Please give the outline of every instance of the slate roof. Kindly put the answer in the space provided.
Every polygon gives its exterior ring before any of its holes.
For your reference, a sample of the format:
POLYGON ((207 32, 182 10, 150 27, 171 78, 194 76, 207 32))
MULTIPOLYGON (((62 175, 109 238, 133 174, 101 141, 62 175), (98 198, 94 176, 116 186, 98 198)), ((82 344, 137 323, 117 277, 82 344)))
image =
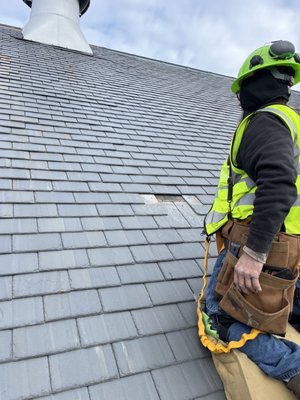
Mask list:
MULTIPOLYGON (((93 46, 94 56, 24 41, 20 30, 2 25, 0 29, 0 189, 0 398, 4 400, 38 399, 57 400, 225 400, 222 386, 208 352, 200 346, 197 335, 195 298, 200 291, 204 250, 200 235, 203 218, 211 203, 220 166, 227 153, 228 143, 240 114, 238 105, 230 90, 231 78, 93 46)), ((213 248, 210 263, 211 268, 217 253, 213 248)), ((294 94, 296 102, 300 103, 299 94, 294 94)))

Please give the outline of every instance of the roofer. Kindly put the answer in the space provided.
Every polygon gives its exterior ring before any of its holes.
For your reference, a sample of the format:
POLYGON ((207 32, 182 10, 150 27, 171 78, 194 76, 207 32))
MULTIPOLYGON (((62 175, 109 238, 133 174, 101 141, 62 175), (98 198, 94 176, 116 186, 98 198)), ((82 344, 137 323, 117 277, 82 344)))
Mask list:
POLYGON ((296 111, 287 105, 291 92, 291 86, 300 81, 300 57, 295 51, 294 45, 287 41, 275 41, 256 50, 246 59, 232 85, 232 91, 236 93, 243 111, 243 119, 239 124, 231 144, 230 154, 221 171, 218 192, 211 209, 205 220, 205 230, 208 236, 216 233, 219 255, 207 289, 206 308, 220 336, 227 342, 239 340, 243 333, 249 333, 253 327, 266 333, 246 342, 240 349, 269 376, 285 382, 290 389, 300 398, 300 347, 292 342, 273 336, 273 332, 284 337, 289 317, 293 314, 292 320, 299 332, 300 310, 299 287, 300 233, 300 117, 296 111))

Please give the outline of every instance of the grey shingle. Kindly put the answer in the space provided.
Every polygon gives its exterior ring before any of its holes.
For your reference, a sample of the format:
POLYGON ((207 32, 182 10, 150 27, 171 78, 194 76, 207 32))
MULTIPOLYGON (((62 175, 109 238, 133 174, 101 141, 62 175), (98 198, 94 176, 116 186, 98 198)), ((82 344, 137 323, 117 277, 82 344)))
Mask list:
POLYGON ((132 209, 130 205, 122 204, 102 204, 97 206, 98 211, 100 216, 106 217, 113 216, 123 216, 132 215, 134 214, 132 209))
POLYGON ((172 254, 171 254, 166 245, 145 245, 147 246, 141 245, 143 246, 134 246, 130 247, 131 250, 135 260, 139 263, 144 262, 154 262, 168 260, 172 260, 173 258, 172 254))
POLYGON ((153 244, 157 244, 161 243, 161 244, 182 242, 181 238, 178 234, 175 229, 153 229, 149 230, 145 230, 143 231, 149 243, 153 244))
POLYGON ((0 232, 1 234, 6 233, 4 234, 21 233, 28 233, 37 232, 37 224, 36 219, 31 218, 25 219, 20 219, 14 218, 16 219, 1 219, 0 222, 0 232))
POLYGON ((70 203, 74 202, 74 197, 72 193, 68 192, 36 192, 35 195, 35 199, 37 203, 70 203))
MULTIPOLYGON (((40 218, 37 220, 38 228, 39 232, 54 232, 75 231, 79 231, 83 228, 81 228, 80 219, 78 218, 40 218)), ((23 221, 27 221, 25 220, 20 220, 23 221)))
POLYGON ((1 235, 0 248, 0 253, 9 253, 11 252, 12 244, 11 236, 7 236, 1 235))
POLYGON ((86 217, 88 218, 83 218, 81 219, 84 231, 85 230, 106 230, 104 231, 110 230, 121 229, 122 227, 118 218, 116 217, 90 217, 92 218, 86 217))
POLYGON ((174 362, 174 357, 164 335, 157 335, 144 338, 120 342, 113 344, 113 346, 120 374, 122 376, 145 371, 157 368, 171 364, 174 362))
POLYGON ((55 233, 47 233, 43 234, 37 234, 31 235, 33 234, 13 235, 13 250, 17 252, 32 251, 50 250, 54 250, 62 248, 62 244, 61 239, 59 234, 55 233))
POLYGON ((98 295, 96 290, 87 290, 83 291, 79 291, 63 294, 59 294, 46 296, 44 297, 45 317, 47 321, 51 320, 75 317, 83 315, 87 315, 94 314, 101 312, 101 306, 98 295))
POLYGON ((168 245, 169 250, 171 251, 174 256, 175 259, 190 259, 203 258, 204 254, 204 249, 200 243, 183 243, 179 244, 172 244, 168 245))
POLYGON ((110 198, 107 193, 98 193, 92 192, 94 193, 88 192, 90 193, 76 193, 74 194, 76 202, 79 203, 110 203, 110 198))
POLYGON ((148 242, 147 241, 141 230, 132 230, 128 231, 122 230, 118 230, 116 231, 109 231, 105 233, 106 238, 109 245, 112 246, 125 246, 142 244, 146 244, 148 242))
POLYGON ((175 279, 199 276, 203 274, 202 273, 199 267, 195 261, 193 260, 173 260, 175 261, 164 262, 160 262, 159 265, 166 279, 175 279))
POLYGON ((144 285, 131 285, 127 286, 122 286, 117 288, 113 288, 103 289, 99 291, 104 310, 105 312, 114 311, 128 310, 146 307, 148 307, 152 305, 151 301, 147 292, 144 285))
POLYGON ((176 303, 178 302, 192 300, 193 296, 191 291, 188 285, 183 279, 179 281, 160 282, 154 283, 146 283, 146 287, 152 300, 153 304, 176 303))
POLYGON ((38 271, 38 258, 36 253, 27 253, 23 254, 6 254, 0 255, 0 275, 6 275, 38 271))
POLYGON ((11 204, 0 204, 0 217, 6 218, 10 218, 13 217, 14 211, 13 205, 11 204))
POLYGON ((46 395, 51 392, 48 363, 47 357, 10 363, 0 364, 0 380, 1 394, 5 400, 12 400, 30 398, 46 395), (26 379, 20 379, 20 377, 26 377, 26 379))
POLYGON ((37 400, 71 400, 69 399, 76 400, 90 400, 89 394, 87 388, 83 388, 81 389, 73 390, 60 393, 40 398, 41 397, 34 399, 37 400))
POLYGON ((138 283, 156 281, 165 280, 157 264, 153 263, 149 263, 147 264, 138 264, 121 266, 117 268, 119 276, 120 276, 121 282, 125 284, 130 283, 138 283))
POLYGON ((78 318, 78 324, 82 345, 87 346, 108 343, 125 339, 129 339, 137 336, 137 332, 135 325, 129 312, 124 312, 120 313, 115 313, 83 318, 78 318))
MULTIPOLYGON (((12 330, 8 330, 4 331, 1 331, 0 334, 0 339, 2 346, 1 354, 0 356, 0 360, 1 362, 10 360, 12 357, 12 330)), ((1 377, 0 379, 1 381, 1 377)))
POLYGON ((168 305, 164 306, 160 306, 147 309, 137 310, 131 312, 139 332, 142 335, 148 335, 167 332, 180 329, 185 328, 187 324, 177 306, 175 305, 168 305))
POLYGON ((43 322, 44 320, 44 314, 42 301, 42 297, 30 297, 32 298, 6 301, 0 302, 0 313, 2 316, 0 323, 0 329, 8 329, 21 326, 27 325, 31 325, 43 322))
POLYGON ((181 362, 200 358, 209 357, 210 352, 201 345, 197 330, 196 328, 191 328, 189 329, 175 332, 167 333, 167 338, 170 345, 177 361, 181 362))
POLYGON ((103 233, 101 232, 95 232, 91 231, 93 232, 84 232, 62 233, 62 240, 64 248, 82 248, 97 247, 106 246, 107 244, 103 233))
POLYGON ((54 293, 67 291, 70 290, 70 285, 68 275, 66 271, 56 271, 54 272, 49 272, 41 273, 41 272, 33 274, 15 275, 13 282, 13 292, 14 298, 54 293))
POLYGON ((98 288, 105 287, 116 286, 120 284, 120 280, 115 267, 103 267, 99 268, 90 268, 71 270, 69 272, 70 280, 70 284, 72 289, 81 289, 98 288))
POLYGON ((154 220, 153 217, 149 216, 134 216, 130 217, 120 217, 120 219, 121 223, 125 230, 126 229, 148 229, 157 228, 157 225, 154 220))
POLYGON ((40 252, 39 256, 40 270, 45 270, 66 269, 71 268, 88 267, 89 263, 87 255, 86 250, 82 249, 83 250, 64 250, 58 251, 40 252))
POLYGON ((101 346, 78 350, 61 354, 53 355, 49 357, 52 386, 55 391, 64 390, 92 384, 117 377, 118 373, 112 350, 110 345, 101 346), (81 368, 77 368, 79 364, 81 368))
POLYGON ((0 203, 33 203, 34 201, 34 197, 32 192, 16 191, 1 191, 0 194, 0 203))
POLYGON ((97 216, 98 214, 96 207, 94 204, 64 204, 60 205, 59 203, 58 207, 57 205, 58 209, 59 216, 66 217, 75 217, 80 216, 78 217, 91 216, 97 216))
POLYGON ((75 320, 67 320, 65 321, 61 321, 40 325, 15 329, 13 335, 13 356, 15 359, 22 358, 29 358, 64 351, 71 350, 79 347, 80 343, 76 324, 75 320))
POLYGON ((57 208, 55 204, 28 204, 20 205, 22 204, 17 204, 15 205, 14 206, 14 217, 54 217, 58 215, 58 213, 57 208))
POLYGON ((91 262, 91 265, 96 266, 103 266, 118 265, 127 264, 133 262, 132 255, 127 247, 116 247, 112 248, 106 248, 92 249, 88 250, 88 254, 91 262))
POLYGON ((83 182, 63 181, 56 181, 58 182, 53 182, 53 186, 54 190, 61 191, 68 191, 73 192, 78 191, 79 192, 89 191, 89 187, 88 187, 87 183, 83 182))
POLYGON ((161 400, 187 400, 202 396, 216 391, 222 387, 219 379, 217 378, 216 373, 212 373, 213 369, 212 361, 209 359, 204 359, 206 360, 193 361, 160 369, 152 372, 152 375, 161 400))
POLYGON ((184 318, 190 326, 195 326, 197 323, 197 304, 194 300, 193 302, 179 303, 178 306, 184 318))
POLYGON ((114 381, 92 386, 89 388, 91 396, 91 400, 113 400, 159 400, 159 398, 152 379, 150 373, 145 373, 119 379, 114 381))

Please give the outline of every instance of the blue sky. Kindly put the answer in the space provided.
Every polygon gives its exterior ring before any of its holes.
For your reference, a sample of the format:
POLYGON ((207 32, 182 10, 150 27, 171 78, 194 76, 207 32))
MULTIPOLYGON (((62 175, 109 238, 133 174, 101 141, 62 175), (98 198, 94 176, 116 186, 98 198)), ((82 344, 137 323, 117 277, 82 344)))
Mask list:
MULTIPOLYGON (((221 0, 91 0, 91 5, 88 11, 81 19, 81 26, 89 43, 152 58, 189 66, 230 76, 235 76, 242 62, 251 51, 264 44, 273 40, 284 39, 292 41, 300 52, 300 26, 297 16, 299 12, 299 1, 293 0, 221 0)), ((1 1, 0 9, 0 23, 22 27, 29 17, 30 9, 20 0, 1 1)))

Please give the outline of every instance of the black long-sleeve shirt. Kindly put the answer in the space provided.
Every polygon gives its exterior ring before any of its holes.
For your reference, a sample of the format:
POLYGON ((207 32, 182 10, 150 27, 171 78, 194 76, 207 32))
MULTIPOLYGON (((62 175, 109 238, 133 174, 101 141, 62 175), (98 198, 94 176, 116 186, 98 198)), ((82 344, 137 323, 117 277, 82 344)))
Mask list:
POLYGON ((258 113, 253 117, 245 131, 239 149, 237 157, 237 163, 238 167, 244 170, 257 185, 257 189, 255 194, 254 209, 250 226, 250 232, 247 244, 248 247, 256 252, 267 253, 274 237, 282 227, 285 218, 296 199, 297 195, 296 183, 297 172, 295 164, 292 138, 289 130, 282 120, 273 114, 269 113, 258 113))

